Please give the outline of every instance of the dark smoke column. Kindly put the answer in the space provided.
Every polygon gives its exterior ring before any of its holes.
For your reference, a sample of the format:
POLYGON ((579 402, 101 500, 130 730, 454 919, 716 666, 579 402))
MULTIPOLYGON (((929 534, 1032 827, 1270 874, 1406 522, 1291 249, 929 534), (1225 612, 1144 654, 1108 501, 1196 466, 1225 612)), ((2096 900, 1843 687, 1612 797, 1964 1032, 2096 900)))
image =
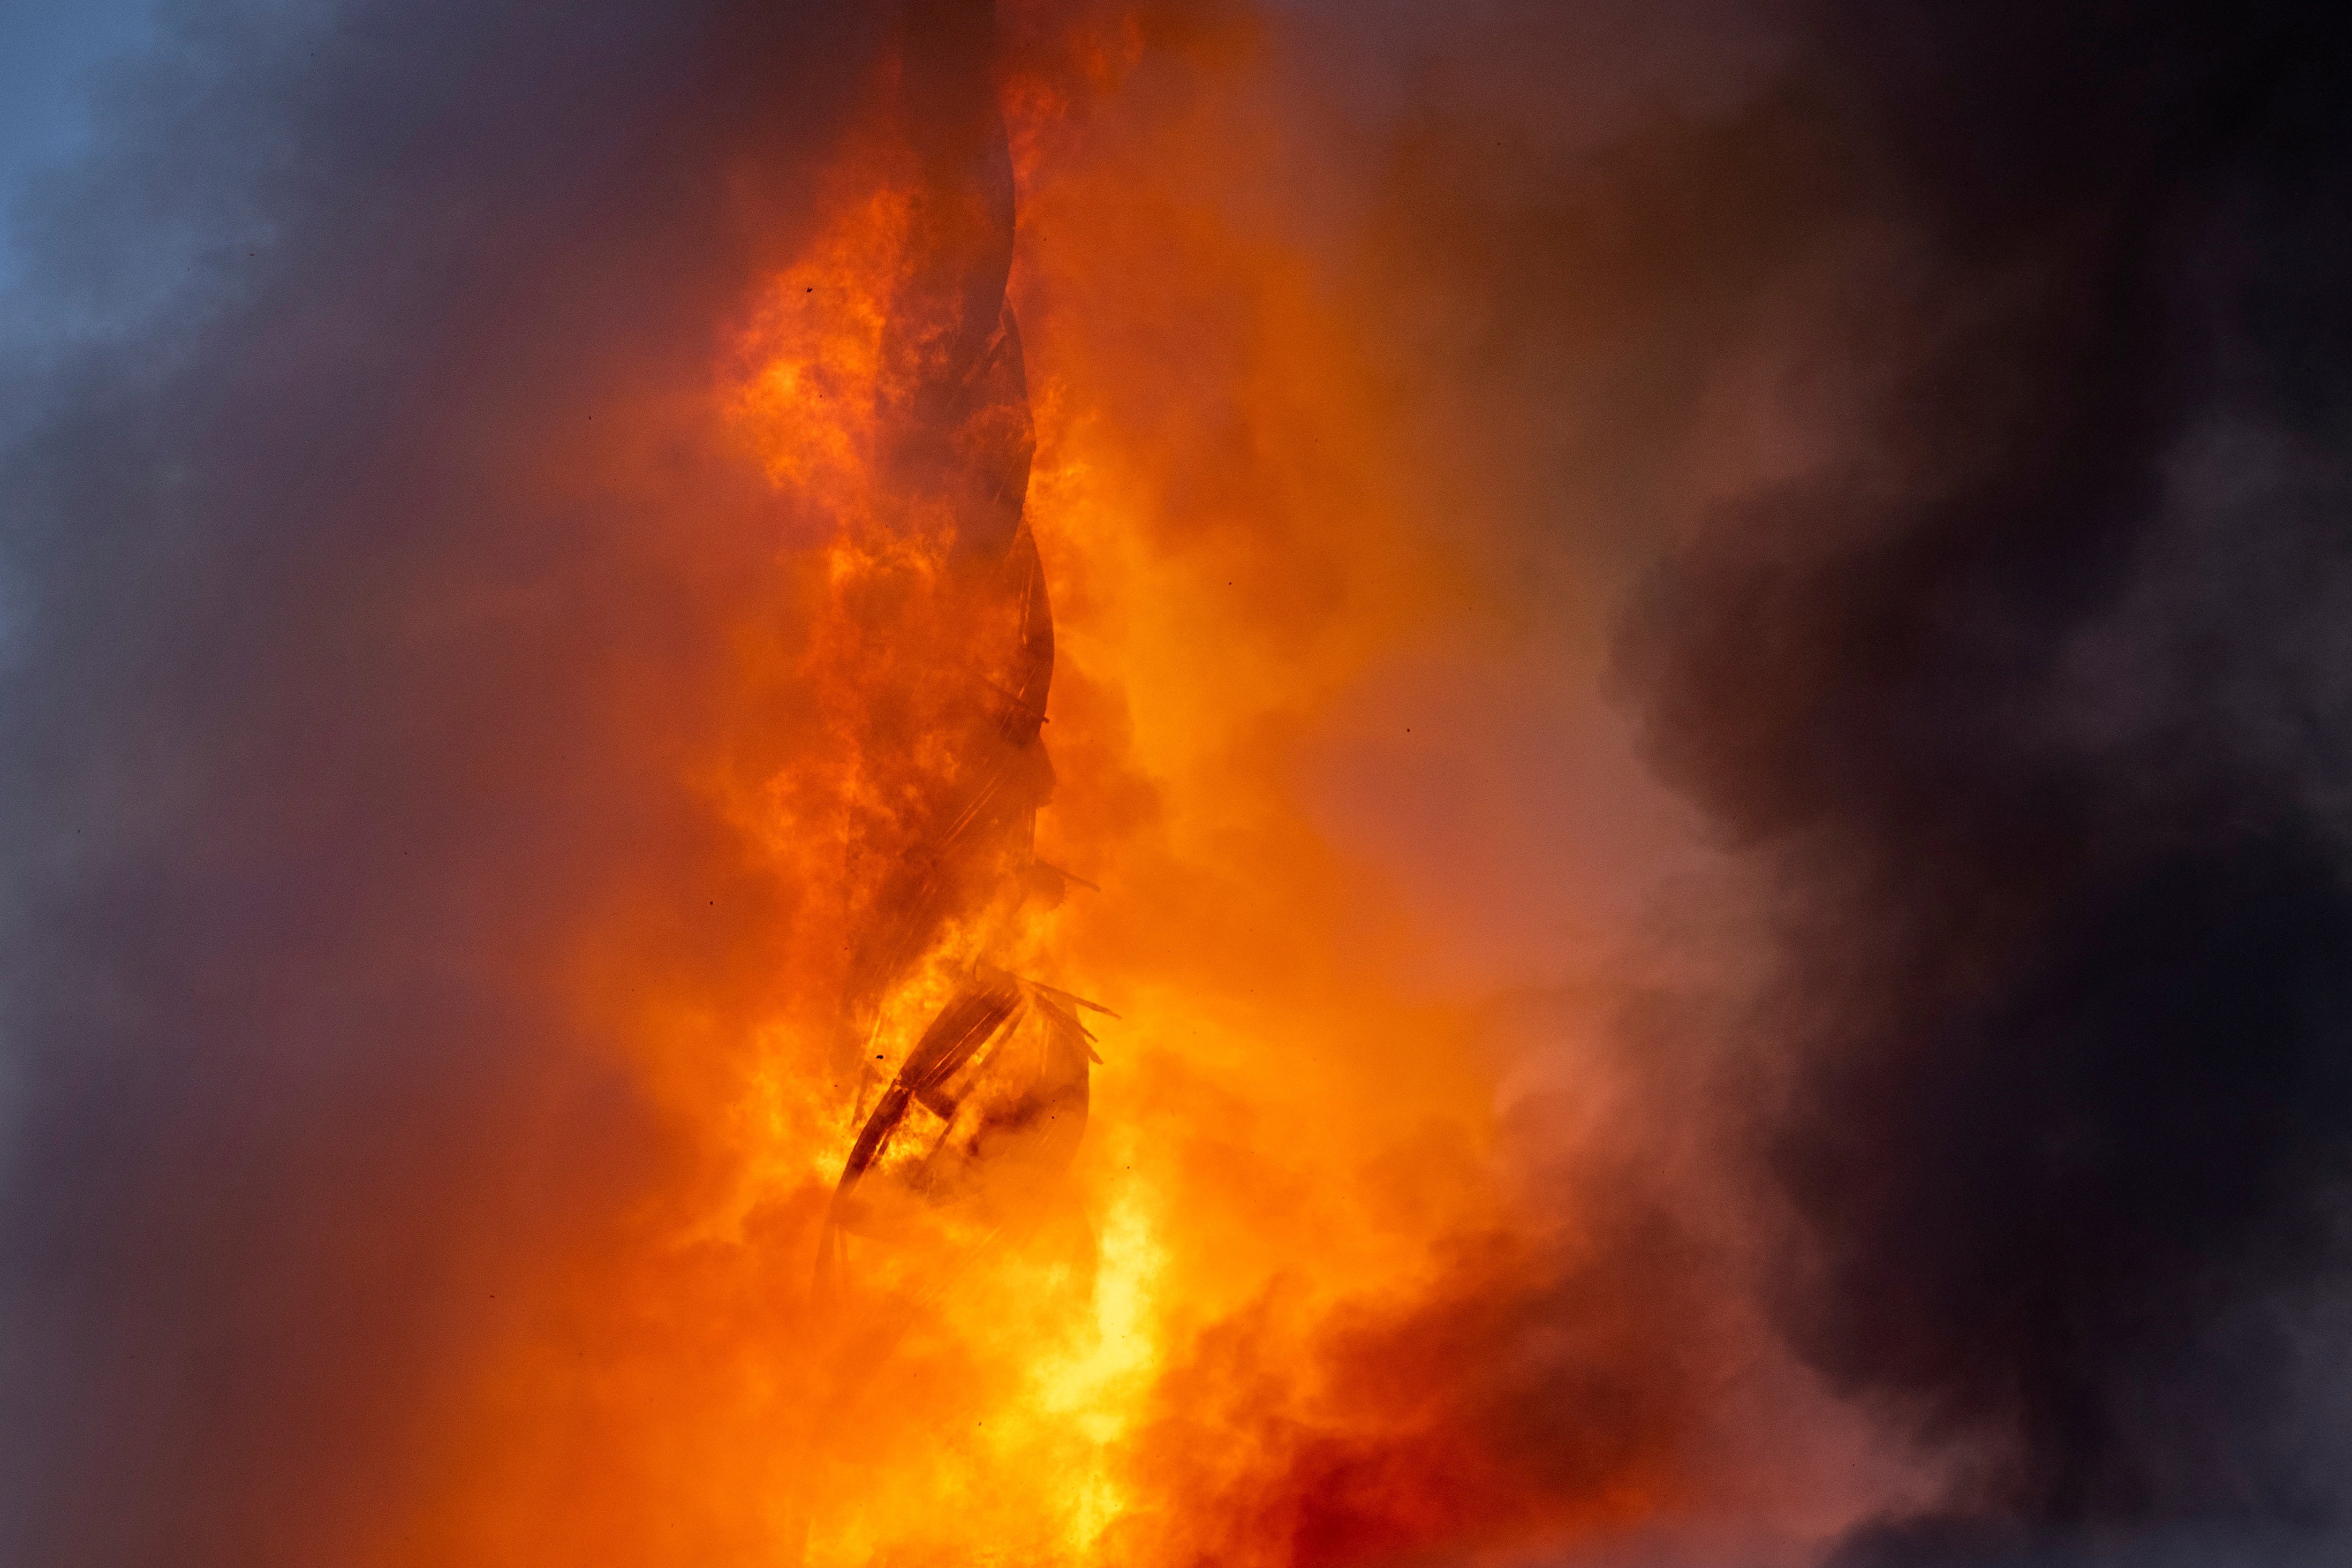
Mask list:
MULTIPOLYGON (((1005 294, 1014 239, 1014 176, 993 74, 993 6, 986 0, 915 0, 906 14, 898 116, 918 178, 907 272, 888 304, 877 390, 880 479, 895 527, 941 548, 945 575, 928 645, 936 678, 958 688, 941 724, 948 764, 929 770, 910 832, 854 937, 842 1038, 861 1058, 887 995, 947 934, 1005 928, 1031 895, 1058 894, 1060 877, 1034 859, 1034 821, 1054 780, 1040 735, 1055 657, 1052 619, 1036 545, 1023 513, 1034 444, 1018 329, 1005 294)), ((973 1207, 999 1225, 1066 1164, 1085 1124, 1089 1053, 1069 998, 991 966, 982 954, 865 1118, 835 1196, 835 1220, 845 1229, 890 1230, 875 1211, 911 1199, 973 1207), (939 1145, 898 1192, 856 1192, 917 1103, 948 1120, 939 1145)))
POLYGON ((1839 142, 1878 150, 1855 189, 1916 235, 1934 278, 1849 288, 1840 340, 1883 377, 1836 462, 1674 549, 1628 622, 1656 761, 1756 854, 1774 890, 1776 969, 1749 1025, 1796 1065, 1769 1157, 1808 1235, 1779 1284, 1784 1322, 1837 1386, 1896 1413, 1958 1462, 1942 1508, 1857 1534, 1839 1568, 2147 1568, 2352 1563, 2352 1372, 2344 1308, 2352 1270, 2352 721, 2343 629, 2351 624, 2352 245, 2352 29, 2341 5, 2188 1, 2126 8, 2008 0, 1858 0, 1822 8, 1823 60, 1855 86, 1839 142))

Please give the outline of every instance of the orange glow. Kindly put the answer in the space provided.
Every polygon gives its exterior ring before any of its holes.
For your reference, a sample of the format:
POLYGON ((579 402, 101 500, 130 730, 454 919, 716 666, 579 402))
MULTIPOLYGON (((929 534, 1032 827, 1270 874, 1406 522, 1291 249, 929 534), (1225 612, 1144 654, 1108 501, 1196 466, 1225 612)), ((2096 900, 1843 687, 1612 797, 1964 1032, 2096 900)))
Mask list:
MULTIPOLYGON (((837 155, 814 235, 730 323, 699 415, 702 439, 758 466, 782 518, 761 581, 726 597, 730 662, 710 715, 638 714, 702 825, 583 920, 563 978, 576 1014, 668 1129, 622 1220, 510 1280, 520 1306, 428 1416, 450 1439, 434 1507, 381 1549, 386 1563, 1342 1563, 1433 1551, 1532 1549, 1579 1531, 1632 1525, 1675 1505, 1685 1486, 1676 1409, 1608 1410, 1609 1439, 1528 1440, 1490 1429, 1468 1362, 1526 1313, 1558 1309, 1608 1357, 1640 1359, 1662 1333, 1638 1300, 1586 1300, 1575 1202, 1533 1218, 1500 1174, 1494 1074, 1475 1048, 1475 1009, 1407 988, 1412 912, 1320 836, 1299 793, 1300 737, 1371 666, 1444 633, 1475 599, 1406 465, 1412 409, 1360 351, 1362 327, 1312 254, 1233 221, 1219 187, 1259 151, 1228 96, 1255 67, 1244 31, 1172 97, 1129 94, 1141 24, 1120 14, 1024 17, 1007 88, 1023 214, 1011 295, 1025 338, 1038 453, 1027 499, 1060 633, 1046 737, 1058 783, 1038 825, 1038 858, 1077 877, 1056 905, 950 931, 887 997, 856 1071, 842 1065, 834 1015, 846 965, 842 936, 870 904, 909 800, 953 766, 935 744, 960 652, 942 604, 938 534, 875 486, 880 341, 910 219, 904 173, 877 133, 837 155), (961 964, 985 951, 1019 973, 1099 1003, 1091 1122, 1057 1208, 1034 1238, 1000 1241, 950 1221, 898 1246, 854 1240, 837 1288, 818 1288, 819 1232, 864 1101, 903 1059, 961 964), (723 953, 698 952, 667 910, 701 896, 741 912, 723 953)), ((659 460, 620 439, 584 458, 657 494, 659 460)), ((690 497, 667 507, 677 528, 746 528, 740 506, 698 517, 690 497)))

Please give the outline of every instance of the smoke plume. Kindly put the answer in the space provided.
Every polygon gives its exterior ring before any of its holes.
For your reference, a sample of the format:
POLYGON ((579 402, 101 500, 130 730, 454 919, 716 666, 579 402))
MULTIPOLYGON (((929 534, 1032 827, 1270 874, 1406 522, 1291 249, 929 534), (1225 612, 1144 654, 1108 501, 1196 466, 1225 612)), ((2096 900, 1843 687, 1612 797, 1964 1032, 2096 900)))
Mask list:
POLYGON ((2344 306, 2352 131, 2336 89, 2348 37, 2323 7, 1893 5, 1831 12, 1817 34, 1842 134, 1874 150, 1872 213, 1902 228, 1833 317, 1841 373, 1868 385, 1819 469, 1728 507, 1651 572, 1628 619, 1622 656, 1661 770, 1695 795, 1769 878, 1777 963, 1746 1028, 1790 1055, 1780 1109, 1759 1134, 1799 1226, 1780 1284, 1783 1320, 1817 1366, 1953 1453, 1958 1477, 1942 1517, 1865 1531, 1836 1560, 1844 1564, 2317 1560, 2344 1511, 2346 1157, 2352 1150, 2352 888, 2346 862, 2344 306))
MULTIPOLYGON (((843 71, 875 49, 871 23, 839 7, 407 5, 180 8, 152 57, 110 78, 100 148, 28 200, 26 323, 48 328, 8 369, 0 594, 0 1119, 6 1128, 0 1242, 0 1537, 14 1563, 344 1562, 422 1486, 432 1403, 499 1319, 499 1294, 678 1153, 620 1068, 562 1009, 551 910, 598 906, 652 857, 698 865, 698 825, 646 783, 667 767, 630 710, 708 691, 728 574, 752 579, 773 545, 707 525, 687 535, 648 468, 721 515, 759 493, 680 438, 648 455, 600 444, 596 417, 706 380, 719 305, 792 241, 793 193, 845 108, 843 71)), ((712 970, 729 962, 714 872, 671 885, 661 908, 712 970)), ((666 440, 653 419, 621 438, 666 440)))

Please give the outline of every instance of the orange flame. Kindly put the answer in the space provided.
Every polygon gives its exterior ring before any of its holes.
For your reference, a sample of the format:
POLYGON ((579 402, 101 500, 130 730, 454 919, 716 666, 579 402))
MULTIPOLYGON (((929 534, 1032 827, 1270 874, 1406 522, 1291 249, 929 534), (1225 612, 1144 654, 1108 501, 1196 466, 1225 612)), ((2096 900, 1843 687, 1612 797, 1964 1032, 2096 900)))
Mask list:
POLYGON ((1074 878, 1062 900, 995 930, 953 930, 887 997, 855 1072, 836 1060, 831 1009, 846 968, 842 935, 871 902, 907 801, 953 766, 935 744, 960 653, 938 603, 941 545, 877 488, 884 332, 911 224, 908 173, 877 135, 841 154, 815 238, 746 306, 723 354, 707 423, 767 475, 779 514, 821 521, 824 543, 777 542, 761 612, 739 625, 720 737, 676 758, 708 826, 674 885, 724 887, 746 910, 740 952, 690 958, 657 916, 659 885, 632 886, 630 913, 589 921, 572 977, 581 1012, 673 1132, 625 1221, 514 1287, 530 1306, 441 1415, 460 1438, 438 1506, 383 1552, 396 1562, 1339 1563, 1432 1551, 1522 1548, 1650 1517, 1683 1495, 1680 1412, 1648 1400, 1652 1372, 1544 1386, 1560 1430, 1528 1434, 1480 1357, 1539 1317, 1602 1367, 1639 1363, 1666 1333, 1626 1290, 1593 1277, 1602 1249, 1574 1216, 1531 1218, 1500 1172, 1494 1087, 1469 1006, 1417 996, 1395 979, 1412 937, 1383 888, 1320 838, 1298 793, 1297 736, 1364 670, 1464 612, 1469 596, 1402 471, 1411 404, 1361 353, 1349 304, 1306 251, 1232 222, 1213 189, 1264 132, 1221 95, 1247 66, 1204 67, 1186 95, 1126 98, 1142 25, 1124 11, 1070 23, 1024 15, 1008 89, 1024 206, 1013 291, 1027 344, 1039 449, 1027 504, 1056 608, 1061 653, 1049 718, 1058 787, 1039 824, 1039 857, 1074 878), (1020 972, 1103 1004, 1091 1124, 1045 1245, 866 1249, 848 1295, 828 1301, 814 1283, 819 1233, 865 1098, 903 1060, 963 962, 986 946, 1020 972))

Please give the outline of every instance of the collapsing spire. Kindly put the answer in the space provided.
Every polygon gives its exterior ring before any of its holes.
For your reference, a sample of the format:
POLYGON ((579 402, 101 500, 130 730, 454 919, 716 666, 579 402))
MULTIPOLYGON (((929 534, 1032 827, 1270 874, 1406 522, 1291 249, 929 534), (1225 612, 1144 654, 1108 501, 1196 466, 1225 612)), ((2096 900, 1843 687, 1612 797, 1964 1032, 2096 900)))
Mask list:
MULTIPOLYGON (((985 0, 914 0, 907 10, 898 109, 916 178, 907 264, 888 299, 877 376, 877 482, 894 525, 935 544, 942 561, 945 640, 960 667, 937 674, 963 684, 938 739, 948 759, 908 810, 917 826, 854 932, 843 1012, 843 1048, 871 1061, 867 1046, 887 998, 950 933, 1003 928, 1033 895, 1057 893, 1062 880, 1034 859, 1034 821, 1054 783, 1041 735, 1054 659, 1053 622, 1037 548, 1023 515, 1034 446, 1021 341, 1006 293, 1013 243, 1014 177, 993 75, 993 6, 985 0)), ((978 1210, 1000 1229, 1067 1165, 1086 1123, 1089 1040, 1064 993, 1025 982, 991 962, 984 935, 947 999, 868 1112, 839 1180, 831 1217, 835 1230, 887 1230, 877 1214, 910 1200, 978 1210), (935 1146, 884 1198, 857 1194, 918 1103, 945 1121, 935 1146)))

